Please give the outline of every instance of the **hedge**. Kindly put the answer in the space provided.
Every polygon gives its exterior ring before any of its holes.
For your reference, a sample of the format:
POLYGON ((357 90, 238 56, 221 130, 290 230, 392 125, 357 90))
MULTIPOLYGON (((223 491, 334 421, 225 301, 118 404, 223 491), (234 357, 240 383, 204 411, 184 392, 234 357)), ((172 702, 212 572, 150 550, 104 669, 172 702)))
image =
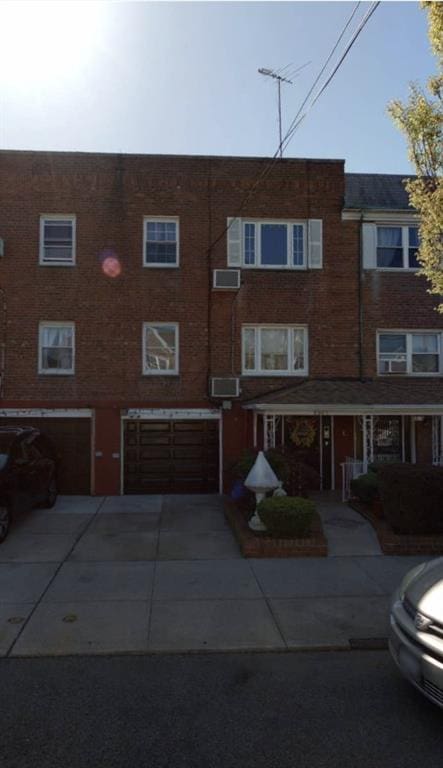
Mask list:
POLYGON ((378 475, 371 471, 366 474, 364 474, 352 480, 350 485, 352 493, 355 496, 363 503, 370 505, 379 494, 379 488, 378 475))
POLYGON ((309 536, 315 511, 315 504, 310 500, 300 497, 295 497, 284 496, 267 498, 261 501, 258 507, 258 512, 261 519, 265 525, 269 534, 272 536, 280 537, 303 538, 309 536))
POLYGON ((385 517, 395 533, 403 534, 443 534, 443 468, 426 465, 396 464, 387 464, 378 468, 377 476, 379 483, 379 490, 385 517))

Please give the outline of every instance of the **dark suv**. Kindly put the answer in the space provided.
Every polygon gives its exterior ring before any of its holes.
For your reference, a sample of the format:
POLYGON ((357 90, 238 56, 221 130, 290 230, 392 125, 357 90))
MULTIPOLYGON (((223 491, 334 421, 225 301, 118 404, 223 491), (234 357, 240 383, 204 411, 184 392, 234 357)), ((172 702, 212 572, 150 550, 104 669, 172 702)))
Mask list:
POLYGON ((37 429, 22 427, 0 427, 0 542, 4 540, 8 532, 11 520, 14 514, 28 511, 36 506, 43 506, 49 508, 54 506, 57 496, 57 465, 55 448, 50 440, 37 429))

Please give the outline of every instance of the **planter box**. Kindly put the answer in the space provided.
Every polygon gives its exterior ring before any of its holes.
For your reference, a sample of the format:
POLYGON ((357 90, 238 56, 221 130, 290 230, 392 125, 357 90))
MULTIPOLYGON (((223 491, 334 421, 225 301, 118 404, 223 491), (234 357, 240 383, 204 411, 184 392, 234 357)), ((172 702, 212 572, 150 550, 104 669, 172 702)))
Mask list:
POLYGON ((398 534, 393 531, 386 520, 377 516, 372 508, 356 500, 353 500, 348 503, 353 509, 363 515, 372 524, 378 539, 382 552, 388 555, 438 555, 443 554, 443 535, 398 534))
POLYGON ((231 501, 227 500, 224 507, 225 515, 239 544, 244 557, 264 558, 305 557, 327 557, 327 542, 323 532, 320 517, 315 513, 311 534, 309 538, 292 539, 270 537, 266 532, 256 533, 251 530, 248 525, 249 513, 231 501))

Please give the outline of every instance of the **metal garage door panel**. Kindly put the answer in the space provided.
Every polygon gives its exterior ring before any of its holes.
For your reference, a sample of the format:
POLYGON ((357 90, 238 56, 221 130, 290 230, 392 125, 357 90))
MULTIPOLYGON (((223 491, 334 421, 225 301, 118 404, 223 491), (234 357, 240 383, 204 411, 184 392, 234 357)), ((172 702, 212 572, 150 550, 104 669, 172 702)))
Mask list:
POLYGON ((194 421, 168 421, 160 422, 126 421, 125 428, 124 486, 125 493, 203 493, 218 492, 218 423, 213 420, 196 420, 194 421))
POLYGON ((59 457, 58 478, 58 489, 61 494, 89 494, 91 490, 91 419, 35 418, 8 418, 0 420, 0 425, 17 425, 37 428, 50 437, 54 443, 59 457))

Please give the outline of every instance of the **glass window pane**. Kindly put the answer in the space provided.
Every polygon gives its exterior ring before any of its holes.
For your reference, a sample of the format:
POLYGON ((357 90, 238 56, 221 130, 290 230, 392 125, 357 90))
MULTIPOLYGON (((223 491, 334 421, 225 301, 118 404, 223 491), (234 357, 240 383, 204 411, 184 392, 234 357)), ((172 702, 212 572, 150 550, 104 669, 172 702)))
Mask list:
POLYGON ((146 242, 146 263, 155 264, 176 264, 176 243, 160 242, 146 242))
POLYGON ((406 334, 381 334, 379 337, 379 349, 381 353, 406 353, 406 334))
POLYGON ((153 370, 175 370, 176 366, 176 328, 173 326, 148 326, 145 331, 145 346, 146 368, 153 370))
POLYGON ((380 247, 385 247, 389 248, 396 247, 402 247, 402 231, 401 227, 377 227, 377 245, 380 247))
POLYGON ((288 262, 288 227, 284 224, 261 224, 261 264, 267 266, 286 266, 288 262))
POLYGON ((251 265, 255 264, 255 223, 245 223, 244 236, 244 260, 246 265, 251 265))
POLYGON ((412 349, 413 353, 423 353, 438 354, 438 338, 437 334, 415 334, 415 332, 412 336, 412 349))
POLYGON ((407 369, 406 354, 394 356, 390 355, 380 355, 379 364, 379 369, 380 373, 384 374, 393 373, 406 373, 407 369))
POLYGON ((402 248, 377 248, 377 267, 382 268, 403 268, 403 252, 402 248))
POLYGON ((294 266, 303 266, 304 262, 304 233, 302 225, 293 225, 293 262, 294 266))
POLYGON ((300 329, 293 329, 293 370, 300 370, 304 369, 304 331, 300 329))
POLYGON ((438 373, 439 369, 439 359, 438 355, 413 354, 412 359, 412 371, 418 373, 438 373))
POLYGON ((261 370, 273 370, 288 371, 288 329, 263 329, 260 334, 261 338, 261 370))
POLYGON ((409 247, 412 248, 416 248, 416 250, 419 246, 419 231, 418 227, 409 227, 409 247))
POLYGON ((255 370, 256 365, 255 356, 255 329, 244 329, 243 332, 244 365, 244 370, 251 371, 255 370))
POLYGON ((403 263, 402 232, 402 227, 377 227, 377 266, 380 268, 403 268, 403 263))
POLYGON ((64 241, 70 243, 72 240, 72 222, 52 222, 50 223, 45 223, 44 230, 45 244, 52 242, 64 241))
POLYGON ((44 370, 50 370, 54 369, 63 370, 72 370, 72 349, 65 349, 43 348, 42 351, 42 365, 44 370))

